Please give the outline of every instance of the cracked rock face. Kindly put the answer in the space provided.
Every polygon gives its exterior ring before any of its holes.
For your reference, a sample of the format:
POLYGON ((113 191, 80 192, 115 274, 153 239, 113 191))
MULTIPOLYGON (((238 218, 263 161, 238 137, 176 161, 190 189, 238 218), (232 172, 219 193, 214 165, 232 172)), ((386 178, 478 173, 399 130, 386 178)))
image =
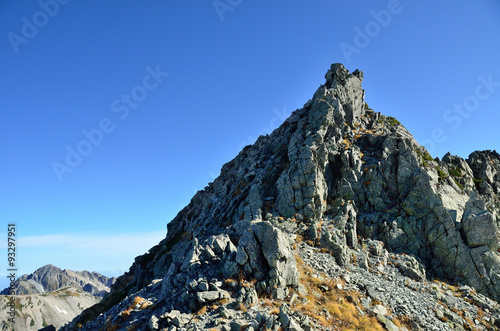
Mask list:
MULTIPOLYGON (((234 159, 223 166, 219 177, 195 195, 189 204, 168 225, 167 237, 144 256, 138 257, 128 273, 118 279, 111 293, 98 306, 84 312, 74 323, 93 320, 100 314, 116 309, 116 303, 146 288, 154 279, 161 279, 161 293, 158 300, 173 309, 197 309, 202 302, 219 300, 227 295, 216 283, 241 278, 253 281, 255 294, 285 298, 291 289, 301 291, 292 244, 297 235, 328 251, 340 267, 347 267, 352 261, 353 252, 360 250, 359 237, 378 243, 369 249, 375 256, 386 249, 392 252, 408 254, 397 266, 401 273, 414 280, 437 277, 466 284, 495 300, 500 301, 500 256, 497 251, 500 208, 500 155, 493 151, 476 151, 466 159, 446 154, 441 161, 432 157, 395 118, 384 116, 370 109, 364 102, 363 73, 357 70, 351 73, 340 64, 333 64, 325 75, 326 81, 302 108, 297 110, 272 134, 260 137, 253 145, 245 147, 234 159)), ((242 302, 254 300, 254 293, 246 290, 237 297, 242 302)))

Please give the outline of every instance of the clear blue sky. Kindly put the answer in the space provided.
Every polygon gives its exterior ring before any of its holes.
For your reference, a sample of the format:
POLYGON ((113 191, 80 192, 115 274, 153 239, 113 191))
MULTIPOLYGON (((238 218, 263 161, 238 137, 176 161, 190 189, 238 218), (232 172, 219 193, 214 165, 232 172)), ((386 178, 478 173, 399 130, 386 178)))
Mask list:
MULTIPOLYGON (((11 1, 0 2, 0 112, 0 173, 0 236, 4 246, 7 223, 17 223, 19 273, 28 273, 47 263, 75 270, 87 269, 117 275, 127 270, 136 255, 144 253, 165 235, 166 225, 199 189, 203 188, 244 145, 253 143, 260 133, 267 133, 281 123, 288 114, 305 103, 323 81, 330 63, 343 62, 349 70, 365 70, 366 103, 376 110, 399 119, 420 142, 425 142, 433 156, 442 157, 447 151, 466 157, 476 149, 500 149, 500 62, 500 5, 497 0, 395 1, 269 1, 265 0, 219 1, 95 1, 69 0, 11 1)), ((0 261, 0 276, 5 275, 6 261, 0 261)))

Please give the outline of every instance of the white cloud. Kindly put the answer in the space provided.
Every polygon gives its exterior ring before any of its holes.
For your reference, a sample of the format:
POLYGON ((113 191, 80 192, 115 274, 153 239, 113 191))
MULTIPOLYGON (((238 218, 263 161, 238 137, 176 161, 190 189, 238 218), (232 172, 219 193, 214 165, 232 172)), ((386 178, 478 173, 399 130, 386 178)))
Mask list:
MULTIPOLYGON (((156 232, 111 234, 101 233, 92 234, 88 233, 82 234, 64 234, 18 237, 16 245, 16 261, 18 269, 17 276, 30 273, 47 264, 52 264, 63 269, 96 271, 109 276, 119 276, 129 269, 133 262, 135 257, 144 254, 151 248, 165 238, 165 231, 154 231, 156 232)), ((4 277, 5 270, 0 270, 0 276, 4 277)), ((0 289, 5 286, 0 280, 0 289)))
POLYGON ((142 249, 145 252, 154 245, 155 245, 165 237, 165 231, 157 231, 146 233, 127 233, 110 235, 102 234, 62 234, 35 236, 21 237, 18 240, 18 244, 21 249, 56 249, 60 251, 73 251, 93 253, 100 253, 104 251, 122 255, 131 252, 135 252, 142 249))

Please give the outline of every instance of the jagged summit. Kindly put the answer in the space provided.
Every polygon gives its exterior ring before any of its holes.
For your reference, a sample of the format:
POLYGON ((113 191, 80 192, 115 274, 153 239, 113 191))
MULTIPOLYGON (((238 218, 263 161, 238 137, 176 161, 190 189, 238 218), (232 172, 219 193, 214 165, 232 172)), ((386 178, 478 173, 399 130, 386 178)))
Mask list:
MULTIPOLYGON (((34 272, 30 274, 26 274, 18 278, 15 285, 17 295, 27 295, 55 291, 65 287, 74 286, 88 292, 93 295, 102 297, 109 292, 111 285, 116 281, 115 277, 109 278, 96 272, 81 271, 63 270, 51 264, 49 264, 39 268, 34 272)), ((9 288, 2 290, 1 294, 10 294, 9 288)))
POLYGON ((41 267, 32 273, 21 276, 15 282, 15 291, 16 295, 12 296, 10 288, 5 289, 0 297, 0 316, 12 317, 12 302, 15 302, 15 323, 9 323, 5 317, 0 320, 0 330, 39 330, 49 324, 60 328, 80 314, 82 310, 92 306, 100 301, 104 295, 110 291, 110 287, 116 279, 104 276, 96 272, 63 270, 51 264, 41 267))
MULTIPOLYGON (((134 324, 133 320, 116 318, 133 304, 133 297, 139 297, 157 308, 147 312, 137 312, 137 318, 148 319, 151 329, 175 325, 195 325, 202 328, 208 327, 212 320, 187 322, 189 314, 214 306, 235 309, 236 305, 259 306, 260 298, 271 298, 281 305, 287 302, 296 315, 287 310, 282 312, 283 320, 255 317, 254 330, 261 329, 265 323, 278 327, 291 327, 293 321, 301 325, 320 325, 319 317, 305 313, 292 296, 298 296, 302 302, 317 302, 310 292, 327 290, 308 287, 299 259, 334 278, 346 275, 352 289, 364 295, 366 300, 358 309, 369 309, 371 302, 382 302, 400 316, 407 315, 419 326, 433 325, 437 330, 449 329, 449 325, 437 316, 425 313, 440 308, 434 297, 422 295, 434 291, 426 281, 430 278, 443 279, 469 286, 470 299, 487 303, 491 321, 500 316, 497 305, 474 291, 500 300, 500 259, 497 236, 500 208, 500 157, 493 151, 474 152, 467 160, 447 154, 441 161, 432 157, 395 118, 384 116, 366 107, 362 85, 363 73, 357 70, 351 73, 340 64, 333 64, 325 75, 326 81, 303 107, 295 111, 282 125, 269 135, 259 137, 255 144, 245 147, 234 159, 223 166, 219 177, 195 195, 191 201, 169 224, 166 238, 144 255, 137 258, 128 272, 118 279, 111 292, 101 303, 83 312, 67 329, 86 323, 89 330, 101 325, 125 328, 134 324), (419 292, 408 294, 402 279, 415 282, 419 292), (415 298, 403 305, 399 300, 401 296, 415 298), (315 320, 305 323, 303 313, 315 320), (395 289, 386 294, 383 287, 395 289), (183 323, 172 322, 181 319, 183 323)), ((461 299, 455 305, 478 313, 477 307, 461 299)), ((337 323, 331 312, 328 322, 330 326, 337 323)), ((467 321, 457 316, 456 323, 464 326, 467 321)))
MULTIPOLYGON (((321 86, 303 108, 294 112, 289 119, 269 136, 261 136, 254 145, 248 146, 232 161, 223 166, 220 176, 210 186, 196 194, 189 205, 168 225, 168 236, 175 235, 184 224, 191 228, 193 217, 186 218, 184 213, 190 210, 193 215, 193 208, 198 209, 199 198, 203 195, 217 195, 208 200, 216 199, 235 198, 230 204, 239 209, 235 215, 230 208, 224 211, 221 219, 239 220, 241 213, 245 213, 244 219, 261 219, 265 216, 259 199, 252 199, 246 207, 241 204, 241 187, 230 179, 238 177, 248 190, 253 186, 252 194, 271 201, 276 200, 279 214, 289 217, 302 209, 304 217, 312 217, 316 208, 312 193, 307 193, 304 198, 298 187, 301 183, 290 183, 287 175, 291 172, 299 174, 307 170, 304 162, 312 155, 311 151, 322 147, 326 153, 330 146, 320 146, 324 143, 332 145, 342 141, 344 134, 349 128, 346 124, 360 119, 366 111, 364 104, 364 92, 361 87, 363 72, 355 71, 352 75, 340 64, 333 64, 325 76, 326 84, 321 86), (221 194, 212 190, 221 185, 230 190, 234 188, 234 194, 221 194), (292 201, 294 197, 289 190, 296 191, 299 199, 292 201), (303 143, 312 145, 303 147, 303 143), (286 190, 282 189, 284 185, 288 186, 286 190), (317 136, 320 141, 313 141, 317 136), (235 206, 238 200, 240 206, 235 206)), ((306 184, 310 190, 316 188, 312 181, 306 184)))
MULTIPOLYGON (((327 91, 334 91, 334 97, 338 98, 341 104, 346 108, 346 112, 345 116, 349 123, 356 121, 364 114, 364 90, 362 90, 361 86, 363 79, 363 71, 355 70, 351 75, 349 72, 341 63, 331 64, 331 67, 325 75, 326 82, 324 85, 327 91)), ((322 90, 321 87, 318 91, 322 90)))

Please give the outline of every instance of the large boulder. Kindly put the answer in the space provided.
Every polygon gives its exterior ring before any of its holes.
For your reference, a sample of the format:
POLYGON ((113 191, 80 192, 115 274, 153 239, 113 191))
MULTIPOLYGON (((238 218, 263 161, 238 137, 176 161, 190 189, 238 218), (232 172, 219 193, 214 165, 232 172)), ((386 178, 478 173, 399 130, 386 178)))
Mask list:
POLYGON ((489 247, 493 250, 498 248, 497 228, 496 223, 491 213, 485 212, 479 215, 471 214, 463 223, 463 230, 465 235, 466 241, 469 247, 473 248, 485 245, 489 247))

